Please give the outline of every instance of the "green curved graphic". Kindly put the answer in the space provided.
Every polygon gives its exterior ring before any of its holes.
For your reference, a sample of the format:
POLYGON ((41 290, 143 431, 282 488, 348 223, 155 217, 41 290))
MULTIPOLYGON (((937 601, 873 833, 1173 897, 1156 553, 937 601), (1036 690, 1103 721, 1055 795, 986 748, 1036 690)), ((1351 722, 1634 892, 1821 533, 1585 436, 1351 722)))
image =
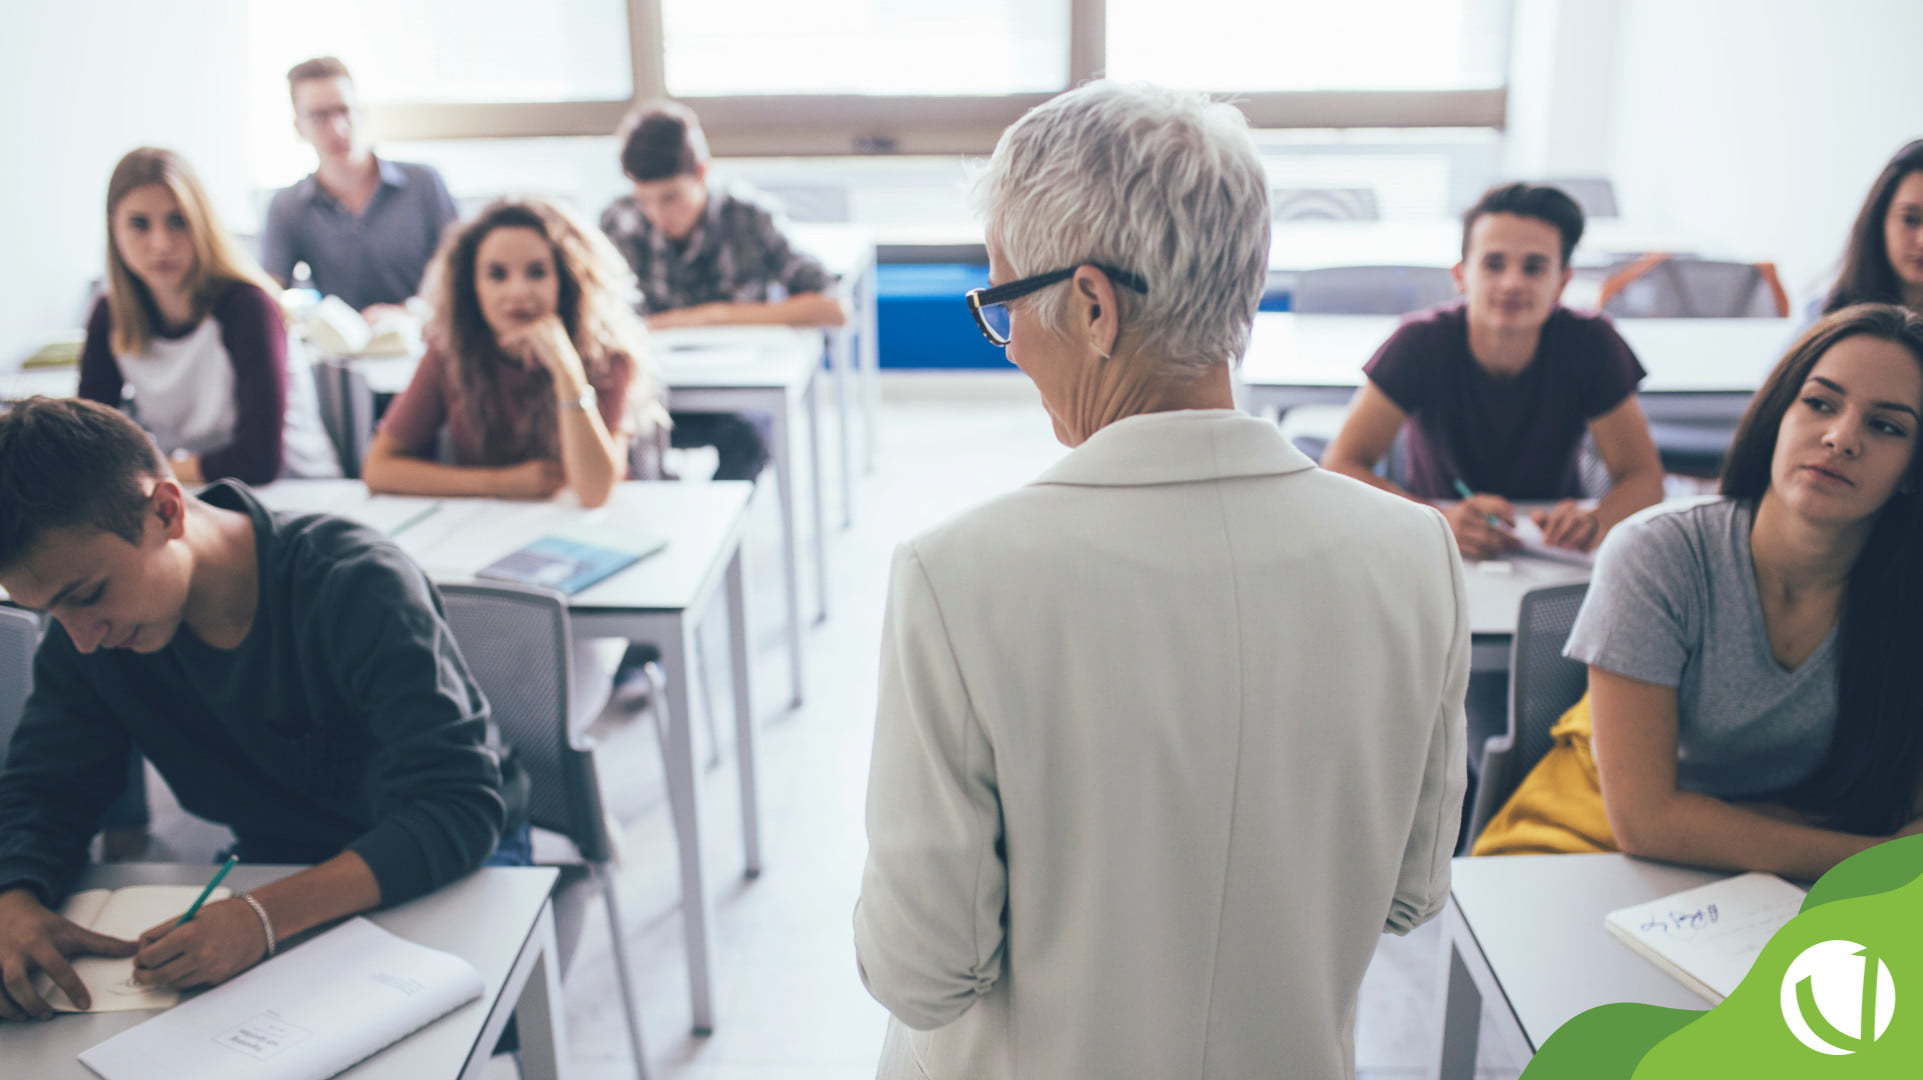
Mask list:
POLYGON ((1743 981, 1723 1003, 1703 1012, 1624 1003, 1593 1008, 1569 1021, 1549 1038, 1523 1073, 1523 1080, 1679 1080, 1711 1076, 1755 1078, 1915 1078, 1923 1069, 1923 899, 1923 835, 1882 844, 1840 863, 1812 887, 1799 914, 1773 936, 1743 981), (1783 984, 1792 963, 1813 945, 1838 940, 1861 944, 1863 981, 1855 1035, 1838 1029, 1817 1006, 1811 979, 1796 982, 1791 999, 1813 1036, 1840 1052, 1823 1054, 1794 1036, 1784 1015, 1783 984), (1875 1026, 1879 971, 1885 967, 1895 994, 1894 1010, 1879 1036, 1875 1026))

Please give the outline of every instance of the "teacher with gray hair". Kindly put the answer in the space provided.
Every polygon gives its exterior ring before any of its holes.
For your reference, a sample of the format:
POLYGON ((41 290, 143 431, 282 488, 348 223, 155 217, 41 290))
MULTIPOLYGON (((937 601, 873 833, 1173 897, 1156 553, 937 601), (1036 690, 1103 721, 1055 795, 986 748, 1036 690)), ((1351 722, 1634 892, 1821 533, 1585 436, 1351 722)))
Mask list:
POLYGON ((937 1080, 1336 1077, 1352 1075, 1357 992, 1381 932, 1407 933, 1444 906, 1465 780, 1463 704, 1470 649, 1457 547, 1440 513, 1317 468, 1270 424, 1233 408, 1230 369, 1246 349, 1268 262, 1269 214, 1265 176, 1240 113, 1199 95, 1097 81, 1034 108, 1004 134, 979 185, 993 285, 966 297, 980 327, 1036 385, 1067 455, 1027 486, 972 509, 900 546, 893 565, 866 819, 870 845, 854 927, 861 978, 892 1015, 879 1075, 937 1080))

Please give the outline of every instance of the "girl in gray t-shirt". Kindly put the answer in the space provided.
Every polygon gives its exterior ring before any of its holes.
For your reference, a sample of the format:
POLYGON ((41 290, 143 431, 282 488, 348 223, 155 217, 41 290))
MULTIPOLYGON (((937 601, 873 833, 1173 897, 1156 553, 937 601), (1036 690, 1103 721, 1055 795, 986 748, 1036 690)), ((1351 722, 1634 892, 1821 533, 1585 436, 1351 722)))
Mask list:
POLYGON ((1681 862, 1815 878, 1840 860, 1892 836, 1923 832, 1923 678, 1923 497, 1918 497, 1918 433, 1923 424, 1923 316, 1892 305, 1859 305, 1830 315, 1801 337, 1767 380, 1733 442, 1719 501, 1652 507, 1623 522, 1603 543, 1589 593, 1564 654, 1589 665, 1594 765, 1613 838, 1624 851, 1681 862))

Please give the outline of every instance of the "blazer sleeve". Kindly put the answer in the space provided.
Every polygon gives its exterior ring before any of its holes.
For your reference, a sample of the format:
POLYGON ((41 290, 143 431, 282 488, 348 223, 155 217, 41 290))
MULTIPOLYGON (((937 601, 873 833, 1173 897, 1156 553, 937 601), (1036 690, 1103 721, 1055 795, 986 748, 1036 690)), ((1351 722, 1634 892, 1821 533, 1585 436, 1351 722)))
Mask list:
POLYGON ((911 544, 896 552, 883 638, 878 709, 866 813, 870 848, 853 922, 859 974, 870 993, 903 1023, 920 1031, 954 1022, 994 985, 1002 973, 1007 876, 1002 854, 1003 825, 992 748, 973 709, 934 590, 911 544))
POLYGON ((1470 638, 1462 564, 1446 521, 1432 511, 1443 556, 1449 568, 1454 609, 1441 698, 1434 708, 1427 755, 1417 803, 1385 929, 1402 936, 1438 914, 1446 902, 1450 888, 1451 860, 1456 844, 1466 783, 1466 736, 1465 703, 1470 657, 1470 638))

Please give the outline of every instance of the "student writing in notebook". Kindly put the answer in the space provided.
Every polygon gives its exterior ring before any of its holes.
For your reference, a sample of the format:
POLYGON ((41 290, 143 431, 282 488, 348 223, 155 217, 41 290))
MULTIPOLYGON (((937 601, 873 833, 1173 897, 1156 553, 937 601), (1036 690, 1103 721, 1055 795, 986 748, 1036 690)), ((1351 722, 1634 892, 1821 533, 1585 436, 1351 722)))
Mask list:
MULTIPOLYGON (((654 102, 631 113, 618 133, 621 165, 634 190, 609 205, 599 223, 636 274, 641 290, 639 310, 653 328, 740 324, 839 326, 846 321, 846 309, 830 291, 834 281, 818 260, 794 247, 774 212, 748 192, 710 182, 707 142, 695 114, 675 102, 654 102)), ((677 412, 674 416, 674 447, 715 446, 720 455, 715 479, 753 479, 766 461, 766 431, 748 418, 730 414, 677 412)))
POLYGON ((1621 525, 1606 542, 1564 655, 1589 665, 1588 695, 1557 723, 1554 746, 1479 838, 1475 854, 1623 851, 1668 861, 1815 879, 1837 862, 1888 838, 1923 831, 1923 683, 1915 669, 1923 650, 1923 504, 1917 446, 1923 419, 1923 316, 1894 305, 1859 305, 1831 314, 1801 338, 1769 376, 1737 432, 1717 502, 1651 508, 1621 525))
POLYGON ((291 284, 296 263, 306 262, 319 292, 337 296, 370 319, 415 295, 445 229, 459 214, 441 175, 430 166, 378 157, 367 139, 355 84, 346 66, 337 57, 319 57, 295 65, 287 75, 296 131, 316 150, 317 168, 309 177, 273 195, 261 232, 262 260, 268 272, 284 285, 291 284))
POLYGON ((203 188, 184 159, 165 149, 139 148, 122 157, 109 180, 106 205, 108 236, 107 291, 91 311, 80 366, 79 396, 119 407, 131 398, 139 423, 152 433, 180 481, 190 485, 230 477, 257 484, 283 477, 324 477, 340 475, 334 451, 322 427, 312 375, 291 351, 274 287, 220 226, 203 188))
POLYGON ((1445 512, 1465 558, 1496 557, 1516 548, 1514 499, 1552 501, 1554 506, 1535 515, 1549 545, 1589 551, 1618 521, 1661 498, 1663 470, 1634 392, 1644 370, 1606 318, 1565 308, 1558 301, 1572 274, 1568 262, 1585 226, 1580 208, 1559 189, 1518 183, 1492 188, 1465 214, 1462 259, 1453 272, 1464 298, 1409 315, 1371 359, 1344 425, 1324 456, 1324 467, 1417 500, 1455 500, 1462 484, 1474 492, 1445 512), (1579 453, 1585 434, 1592 436, 1611 483, 1592 510, 1580 505, 1579 453), (1409 472, 1399 484, 1373 471, 1407 425, 1409 472))
POLYGON ((90 1000, 68 961, 83 952, 127 956, 136 944, 85 933, 55 913, 86 862, 88 840, 124 781, 126 756, 135 747, 159 770, 189 812, 233 829, 242 861, 315 865, 250 893, 204 905, 189 924, 163 923, 140 937, 135 978, 181 989, 221 982, 269 955, 276 942, 340 917, 421 896, 488 861, 526 863, 525 796, 490 741, 487 706, 457 652, 427 578, 384 535, 341 518, 268 512, 240 483, 222 482, 190 496, 132 421, 97 403, 33 397, 0 418, 0 583, 14 602, 53 616, 34 663, 34 685, 0 773, 0 1017, 16 1020, 49 1015, 30 978, 44 971, 82 1007, 90 1000))
POLYGON ((428 293, 433 310, 426 352, 410 384, 389 409, 370 447, 363 477, 374 492, 545 498, 567 487, 587 506, 599 506, 630 473, 630 441, 642 448, 634 479, 659 476, 658 436, 667 423, 658 384, 645 350, 643 329, 627 307, 628 274, 604 238, 552 203, 531 199, 497 202, 448 237, 429 275, 428 293), (448 461, 436 460, 436 447, 444 432, 448 461))

